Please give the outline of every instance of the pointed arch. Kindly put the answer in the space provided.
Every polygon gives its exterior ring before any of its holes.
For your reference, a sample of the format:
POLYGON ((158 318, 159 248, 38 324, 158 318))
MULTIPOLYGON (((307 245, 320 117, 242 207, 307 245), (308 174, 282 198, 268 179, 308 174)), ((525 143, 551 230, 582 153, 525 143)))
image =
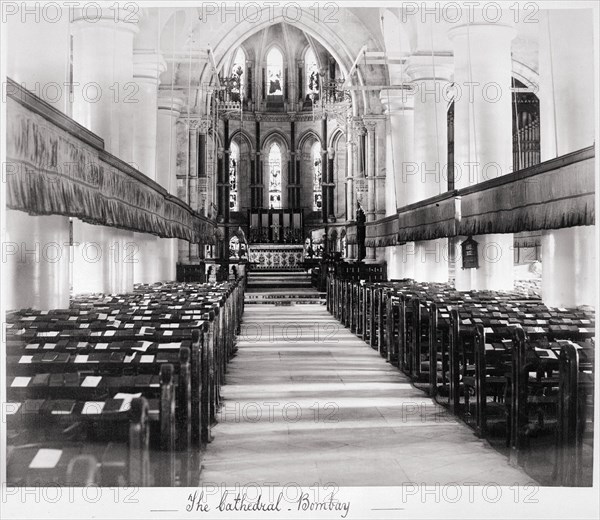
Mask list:
POLYGON ((252 138, 248 132, 242 128, 239 128, 230 133, 230 140, 233 141, 235 140, 239 142, 243 141, 248 148, 251 153, 254 153, 253 141, 252 138))
POLYGON ((278 46, 274 45, 268 49, 265 57, 266 65, 266 96, 283 96, 284 82, 284 57, 283 53, 278 46))
POLYGON ((339 127, 337 127, 330 135, 329 139, 328 148, 331 148, 337 146, 338 142, 341 137, 345 135, 345 133, 343 129, 339 127))
POLYGON ((303 97, 308 96, 315 101, 319 99, 321 90, 321 81, 320 64, 317 56, 312 46, 309 44, 304 54, 304 88, 303 97))
POLYGON ((282 208, 282 186, 283 164, 283 157, 281 147, 277 141, 273 141, 268 148, 267 162, 268 166, 269 190, 269 208, 278 209, 282 208))
POLYGON ((285 150, 287 152, 290 148, 288 137, 286 134, 278 130, 273 130, 266 134, 262 140, 261 146, 261 150, 264 152, 269 145, 270 145, 271 141, 279 139, 285 150))
POLYGON ((310 149, 311 157, 312 171, 313 205, 313 211, 321 211, 322 207, 322 165, 321 144, 319 140, 315 140, 310 149))
POLYGON ((318 141, 322 147, 321 138, 313 129, 309 129, 304 132, 299 138, 297 148, 298 150, 302 150, 307 142, 314 140, 318 141))

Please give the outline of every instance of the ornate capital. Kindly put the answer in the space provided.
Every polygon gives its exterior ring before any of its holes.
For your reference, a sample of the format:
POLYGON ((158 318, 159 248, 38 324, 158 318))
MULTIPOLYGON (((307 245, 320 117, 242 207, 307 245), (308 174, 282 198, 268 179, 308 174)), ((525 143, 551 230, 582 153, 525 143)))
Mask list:
POLYGON ((194 130, 201 134, 205 134, 207 133, 211 123, 210 119, 202 118, 190 118, 189 121, 190 130, 194 130))
POLYGON ((376 121, 371 119, 367 119, 363 118, 364 127, 365 127, 368 133, 374 132, 377 125, 376 121))

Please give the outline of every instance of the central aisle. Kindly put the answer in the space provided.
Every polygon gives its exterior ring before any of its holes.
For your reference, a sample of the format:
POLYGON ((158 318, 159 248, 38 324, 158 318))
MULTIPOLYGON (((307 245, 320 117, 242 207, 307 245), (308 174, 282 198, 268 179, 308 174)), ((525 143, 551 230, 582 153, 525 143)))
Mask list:
POLYGON ((215 439, 208 447, 203 463, 202 482, 232 485, 250 483, 276 485, 295 484, 304 486, 333 484, 343 486, 422 484, 521 485, 532 483, 532 479, 519 469, 511 467, 505 457, 497 452, 420 391, 412 387, 406 377, 330 316, 323 305, 304 304, 296 306, 246 305, 238 354, 229 365, 225 386, 221 389, 224 400, 214 431, 215 439))

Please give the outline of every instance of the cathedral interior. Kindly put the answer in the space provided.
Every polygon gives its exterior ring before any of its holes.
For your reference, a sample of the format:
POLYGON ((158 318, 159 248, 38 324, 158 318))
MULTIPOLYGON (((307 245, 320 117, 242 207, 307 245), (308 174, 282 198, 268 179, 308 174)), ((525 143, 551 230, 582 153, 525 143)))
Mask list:
POLYGON ((7 322, 4 399, 16 406, 7 433, 9 483, 56 482, 179 486, 217 479, 251 479, 253 463, 261 482, 288 472, 306 485, 332 478, 344 485, 398 485, 413 479, 467 482, 493 467, 495 483, 592 486, 597 237, 595 223, 597 168, 597 13, 590 4, 541 9, 533 4, 472 9, 445 2, 429 11, 413 2, 386 7, 341 7, 334 3, 264 5, 255 3, 176 2, 162 7, 129 3, 76 6, 41 2, 29 11, 15 3, 3 10, 5 39, 2 299, 7 322), (353 442, 351 425, 335 441, 320 429, 312 447, 339 443, 340 457, 289 468, 289 456, 303 460, 274 425, 266 436, 290 449, 280 459, 265 449, 251 420, 240 430, 218 412, 264 383, 259 397, 281 384, 283 400, 294 382, 307 382, 306 392, 340 380, 367 401, 348 412, 362 456, 343 451, 353 442), (391 385, 400 384, 403 399, 425 399, 458 420, 440 429, 467 460, 456 474, 444 473, 427 423, 417 444, 367 429, 379 399, 397 399, 391 385), (340 327, 339 352, 317 340, 292 355, 285 334, 259 348, 243 334, 250 324, 271 327, 340 327), (104 446, 111 435, 127 455, 76 448, 54 422, 76 414, 98 422, 84 445, 104 446), (64 407, 67 399, 84 407, 117 399, 130 419, 64 407), (397 468, 371 445, 375 434, 386 451, 406 454, 397 468), (145 437, 131 434, 132 413, 149 422, 145 437), (267 462, 251 459, 236 435, 244 436, 267 462), (409 461, 412 448, 431 471, 425 474, 409 461), (188 408, 179 402, 189 374, 188 408), (58 441, 63 459, 46 460, 58 441), (496 435, 485 448, 475 441, 496 435), (41 375, 43 390, 29 387, 41 375), (241 466, 226 466, 229 453, 241 466))

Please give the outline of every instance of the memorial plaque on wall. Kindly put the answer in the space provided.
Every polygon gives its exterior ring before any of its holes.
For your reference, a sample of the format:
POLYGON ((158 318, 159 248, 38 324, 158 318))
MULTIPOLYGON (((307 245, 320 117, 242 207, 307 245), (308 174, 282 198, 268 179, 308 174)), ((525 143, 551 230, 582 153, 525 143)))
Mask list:
POLYGON ((475 268, 479 268, 478 259, 478 243, 470 237, 461 243, 462 253, 462 268, 465 269, 475 268))

